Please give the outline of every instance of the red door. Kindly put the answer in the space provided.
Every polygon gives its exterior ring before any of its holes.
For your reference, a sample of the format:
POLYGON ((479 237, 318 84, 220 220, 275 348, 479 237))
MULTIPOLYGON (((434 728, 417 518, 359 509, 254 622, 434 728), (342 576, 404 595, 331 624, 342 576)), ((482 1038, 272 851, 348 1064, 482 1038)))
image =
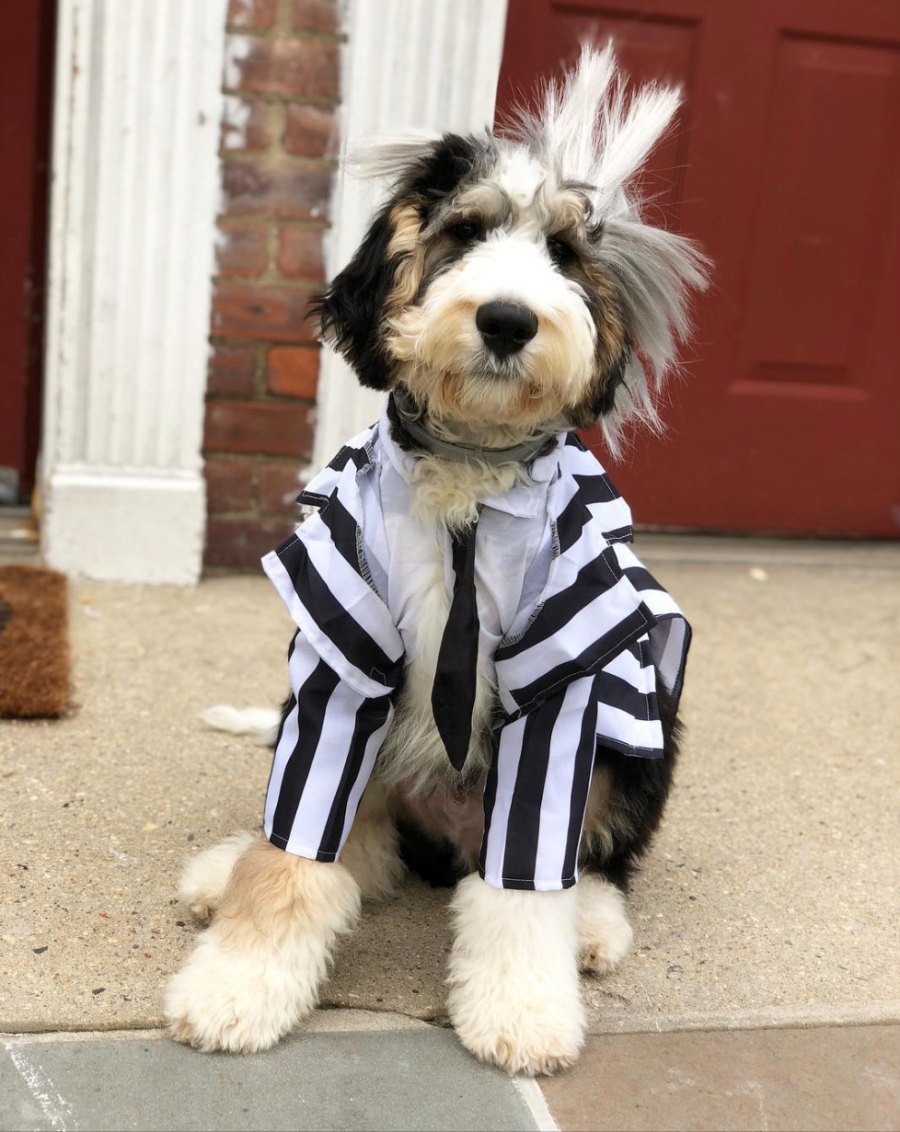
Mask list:
POLYGON ((3 258, 0 274, 0 503, 26 500, 33 482, 39 437, 41 364, 47 217, 47 179, 53 55, 55 0, 29 0, 4 6, 0 50, 0 200, 0 254, 3 258))
POLYGON ((678 128, 654 157, 650 188, 657 196, 657 221, 697 238, 715 262, 712 289, 697 306, 696 342, 687 355, 684 379, 673 382, 665 438, 639 437, 629 458, 610 468, 640 523, 704 530, 900 536, 900 40, 900 2, 888 0, 619 0, 610 5, 584 0, 510 0, 499 108, 575 55, 580 39, 614 37, 625 68, 635 79, 662 78, 681 83, 686 97, 678 128))

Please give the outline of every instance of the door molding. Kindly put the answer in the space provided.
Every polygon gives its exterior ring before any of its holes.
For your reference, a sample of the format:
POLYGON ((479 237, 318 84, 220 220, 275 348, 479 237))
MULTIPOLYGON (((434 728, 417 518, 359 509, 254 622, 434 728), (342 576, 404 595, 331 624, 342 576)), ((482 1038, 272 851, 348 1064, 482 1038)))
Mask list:
POLYGON ((48 563, 71 574, 126 582, 194 583, 200 575, 206 510, 201 451, 216 221, 219 203, 218 141, 227 0, 59 0, 54 110, 45 401, 42 444, 43 550, 48 563))
MULTIPOLYGON (((340 135, 344 154, 359 142, 382 133, 395 133, 409 129, 469 133, 492 125, 505 31, 507 0, 384 0, 349 0, 345 7, 344 26, 348 39, 343 51, 340 135)), ((380 415, 384 395, 361 388, 351 368, 331 350, 323 353, 318 396, 313 469, 321 467, 353 435, 369 425, 380 415)), ((359 243, 384 188, 345 174, 343 163, 335 183, 332 201, 332 226, 326 241, 326 270, 330 279, 346 265, 359 243)))

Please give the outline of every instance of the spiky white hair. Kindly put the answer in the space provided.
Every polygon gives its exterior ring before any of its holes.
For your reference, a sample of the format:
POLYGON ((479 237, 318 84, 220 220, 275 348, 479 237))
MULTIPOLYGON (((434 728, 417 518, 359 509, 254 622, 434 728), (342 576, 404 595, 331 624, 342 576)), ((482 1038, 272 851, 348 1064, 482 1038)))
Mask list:
MULTIPOLYGON (((620 448, 624 424, 633 418, 658 431, 661 423, 655 406, 665 378, 676 366, 678 344, 686 339, 690 328, 688 301, 690 289, 705 289, 709 263, 692 241, 645 223, 634 179, 654 147, 668 130, 680 103, 679 90, 650 83, 628 96, 610 41, 602 50, 583 45, 577 64, 559 81, 551 81, 543 90, 538 112, 517 108, 500 127, 495 138, 485 132, 484 147, 502 161, 504 144, 523 144, 560 184, 576 184, 590 202, 592 223, 603 225, 598 252, 599 262, 616 285, 633 349, 613 406, 600 422, 607 444, 615 454, 620 448)), ((359 175, 397 182, 413 162, 427 155, 440 136, 422 132, 378 138, 356 151, 349 161, 359 175)))
POLYGON ((623 424, 634 418, 659 431, 656 401, 664 380, 676 363, 678 343, 685 340, 690 329, 688 299, 690 289, 705 288, 709 263, 692 241, 642 222, 641 203, 634 189, 634 177, 671 124, 680 103, 679 90, 648 83, 628 98, 610 41, 603 50, 583 45, 578 63, 561 81, 547 84, 538 114, 517 110, 503 133, 526 145, 556 176, 558 182, 579 182, 591 203, 593 221, 602 223, 603 236, 599 246, 599 261, 617 286, 629 332, 635 346, 611 412, 600 421, 606 441, 614 453, 619 449, 623 424))

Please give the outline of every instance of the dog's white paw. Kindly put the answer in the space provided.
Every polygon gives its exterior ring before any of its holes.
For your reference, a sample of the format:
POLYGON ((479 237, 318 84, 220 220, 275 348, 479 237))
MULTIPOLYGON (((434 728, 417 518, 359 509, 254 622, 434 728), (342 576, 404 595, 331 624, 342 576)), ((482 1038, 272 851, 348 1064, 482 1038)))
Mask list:
POLYGON ((633 940, 633 932, 626 914, 624 897, 621 891, 609 882, 588 875, 582 877, 577 886, 579 923, 579 958, 581 970, 588 973, 603 974, 613 970, 629 951, 633 940))
POLYGON ((571 994, 553 995, 546 987, 538 989, 511 978, 502 986, 475 979, 455 988, 451 996, 450 1011, 451 1019, 462 1044, 479 1059, 514 1074, 533 1076, 550 1075, 572 1066, 577 1060, 584 1041, 584 1018, 581 1003, 573 1003, 571 994))
POLYGON ((546 893, 505 891, 492 889, 475 876, 460 883, 453 905, 458 927, 450 962, 449 1016, 462 1043, 478 1058, 513 1073, 546 1076, 573 1065, 584 1042, 585 1022, 577 971, 576 897, 574 891, 546 893))
POLYGON ((193 913, 201 922, 209 922, 221 899, 236 863, 243 852, 257 838, 252 832, 240 832, 232 835, 216 845, 190 856, 186 861, 178 886, 178 897, 191 907, 193 913))
POLYGON ((318 986, 325 967, 325 956, 303 977, 296 960, 292 963, 269 948, 263 948, 256 954, 247 954, 225 945, 215 925, 201 935, 195 950, 184 967, 171 978, 165 992, 164 1011, 171 1036, 202 1051, 256 1052, 270 1047, 293 1028, 316 1004, 318 986))

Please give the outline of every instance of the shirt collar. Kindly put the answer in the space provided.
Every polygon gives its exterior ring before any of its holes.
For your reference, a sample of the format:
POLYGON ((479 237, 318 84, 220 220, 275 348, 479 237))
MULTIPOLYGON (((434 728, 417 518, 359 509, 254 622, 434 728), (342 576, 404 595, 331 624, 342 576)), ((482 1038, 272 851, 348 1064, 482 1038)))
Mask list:
MULTIPOLYGON (((556 436, 554 446, 545 454, 532 461, 528 469, 528 479, 518 483, 506 492, 484 498, 481 502, 485 507, 504 512, 516 517, 533 518, 545 510, 548 487, 559 473, 559 456, 566 434, 561 433, 556 436)), ((413 468, 417 458, 399 447, 391 436, 391 426, 385 409, 378 424, 379 444, 392 466, 407 482, 411 482, 413 468)))

